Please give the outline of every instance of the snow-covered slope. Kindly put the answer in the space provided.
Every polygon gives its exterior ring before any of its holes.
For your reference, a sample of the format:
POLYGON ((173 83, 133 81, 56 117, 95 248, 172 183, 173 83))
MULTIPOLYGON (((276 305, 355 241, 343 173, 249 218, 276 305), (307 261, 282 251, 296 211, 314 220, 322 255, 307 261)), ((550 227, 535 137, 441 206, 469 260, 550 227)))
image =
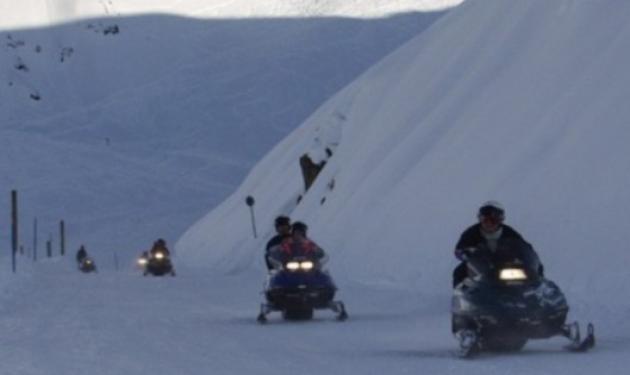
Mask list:
POLYGON ((226 271, 254 263, 261 266, 262 241, 270 235, 273 216, 283 213, 310 223, 313 237, 332 254, 331 267, 343 276, 367 282, 433 285, 447 292, 454 260, 451 251, 461 231, 475 221, 476 208, 487 199, 499 199, 507 208, 507 222, 521 231, 537 248, 552 277, 567 287, 603 291, 628 280, 628 250, 622 234, 630 221, 628 192, 630 157, 625 146, 630 140, 630 108, 625 104, 630 94, 630 52, 623 46, 630 45, 630 4, 616 1, 468 1, 437 22, 430 29, 387 58, 324 105, 259 163, 236 193, 187 232, 177 245, 184 261, 226 271), (319 178, 298 205, 295 200, 303 191, 298 162, 300 154, 329 147, 335 151, 319 178), (249 224, 249 213, 243 201, 248 194, 257 198, 256 215, 264 238, 253 240, 249 224))
MULTIPOLYGON (((105 1, 27 0, 20 2, 2 2, 0 12, 0 86, 0 185, 5 193, 14 188, 20 190, 22 243, 30 247, 30 224, 36 215, 40 221, 40 236, 57 235, 57 219, 67 220, 69 246, 74 249, 83 241, 89 249, 135 253, 159 236, 173 242, 185 229, 234 190, 255 162, 327 99, 379 59, 435 21, 442 13, 417 11, 438 8, 458 1, 381 2, 307 1, 276 2, 284 7, 261 6, 263 2, 155 1, 109 0, 105 1), (363 9, 370 9, 371 19, 341 17, 361 14, 363 9)), ((8 227, 7 215, 0 216, 0 227, 8 227)), ((1 200, 0 209, 8 210, 6 198, 1 200)))
POLYGON ((76 0, 23 0, 18 3, 5 1, 0 4, 0 28, 7 29, 40 26, 78 20, 90 17, 133 15, 152 13, 170 14, 207 19, 212 18, 236 18, 315 17, 377 17, 389 16, 406 11, 439 11, 459 4, 464 0, 294 0, 260 0, 256 1, 246 0, 215 1, 201 0, 102 0, 85 1, 76 0))

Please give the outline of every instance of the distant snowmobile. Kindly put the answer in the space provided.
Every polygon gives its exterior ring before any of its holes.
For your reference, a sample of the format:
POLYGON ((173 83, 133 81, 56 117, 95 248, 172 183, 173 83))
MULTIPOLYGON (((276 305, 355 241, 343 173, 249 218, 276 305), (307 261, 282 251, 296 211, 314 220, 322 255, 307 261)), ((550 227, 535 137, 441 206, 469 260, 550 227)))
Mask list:
POLYGON ((97 271, 96 266, 94 262, 91 258, 86 256, 87 257, 82 258, 82 259, 79 264, 79 270, 82 272, 86 273, 95 272, 97 271))
POLYGON ((348 316, 344 304, 340 301, 333 301, 337 289, 332 279, 328 273, 322 270, 318 261, 307 257, 292 257, 281 262, 281 269, 272 271, 265 289, 266 303, 262 303, 259 315, 257 319, 259 323, 266 323, 268 314, 274 311, 280 311, 285 320, 312 320, 314 309, 329 309, 338 314, 337 319, 341 321, 346 320, 348 316))
POLYGON ((166 252, 159 250, 152 252, 150 252, 146 262, 143 275, 146 276, 150 274, 154 276, 162 276, 166 274, 170 274, 171 276, 175 276, 175 272, 170 258, 166 252))
POLYGON ((144 251, 138 258, 136 261, 136 266, 144 272, 148 263, 149 256, 148 251, 144 251))
POLYGON ((523 348, 529 339, 540 339, 555 336, 564 336, 572 342, 566 348, 573 351, 587 351, 595 345, 594 326, 588 323, 587 335, 582 341, 578 323, 565 324, 569 308, 564 295, 556 284, 540 275, 538 269, 541 262, 529 244, 516 240, 505 243, 509 250, 504 252, 500 249, 490 258, 488 249, 480 249, 464 254, 469 270, 469 277, 455 287, 452 302, 452 330, 459 343, 459 356, 469 357, 483 351, 517 351, 523 348))

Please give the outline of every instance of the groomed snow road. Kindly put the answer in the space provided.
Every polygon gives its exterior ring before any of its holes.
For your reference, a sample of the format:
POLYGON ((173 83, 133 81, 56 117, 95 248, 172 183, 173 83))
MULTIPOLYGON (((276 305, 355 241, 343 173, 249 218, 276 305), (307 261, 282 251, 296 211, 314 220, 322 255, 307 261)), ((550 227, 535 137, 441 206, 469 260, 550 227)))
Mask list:
POLYGON ((431 295, 415 288, 406 290, 340 283, 339 297, 346 302, 350 318, 347 322, 337 322, 331 312, 317 312, 314 321, 299 323, 282 322, 277 314, 271 315, 268 325, 261 326, 255 321, 263 278, 259 271, 228 276, 218 276, 180 269, 177 278, 142 277, 139 271, 129 269, 118 272, 107 270, 88 275, 79 273, 69 259, 42 262, 7 281, 0 297, 0 373, 16 375, 62 374, 66 375, 137 374, 392 374, 567 374, 621 373, 618 366, 628 362, 627 355, 630 348, 630 329, 624 318, 628 313, 628 306, 617 309, 589 308, 580 300, 576 312, 587 316, 597 313, 598 347, 588 354, 569 353, 561 349, 564 340, 531 341, 523 352, 507 355, 485 355, 473 360, 462 360, 454 356, 455 342, 449 332, 449 292, 431 295))

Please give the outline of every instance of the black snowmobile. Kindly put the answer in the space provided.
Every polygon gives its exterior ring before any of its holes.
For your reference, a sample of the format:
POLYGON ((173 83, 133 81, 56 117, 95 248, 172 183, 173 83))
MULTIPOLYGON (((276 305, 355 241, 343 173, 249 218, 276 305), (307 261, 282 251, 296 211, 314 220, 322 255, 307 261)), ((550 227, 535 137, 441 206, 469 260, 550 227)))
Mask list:
POLYGON ((490 256, 490 249, 480 248, 465 252, 464 257, 468 267, 468 277, 455 287, 452 302, 452 331, 459 343, 459 356, 469 357, 481 351, 517 351, 523 348, 529 339, 541 339, 556 336, 563 336, 570 340, 567 349, 574 351, 587 351, 595 345, 594 328, 592 324, 588 324, 586 337, 582 341, 578 323, 565 323, 569 308, 565 297, 557 285, 543 276, 541 264, 537 255, 529 244, 518 240, 510 240, 501 244, 495 253, 490 256))
POLYGON ((97 271, 95 263, 91 258, 86 256, 82 258, 82 259, 79 263, 78 267, 80 271, 86 273, 95 272, 97 271))
POLYGON ((169 255, 165 251, 159 250, 149 252, 148 257, 144 266, 144 271, 143 275, 146 276, 150 274, 154 276, 162 276, 168 274, 175 277, 175 272, 169 255))
POLYGON ((315 309, 330 309, 337 314, 337 319, 342 321, 348 318, 343 302, 333 300, 337 289, 332 279, 328 273, 321 269, 321 265, 319 260, 301 256, 283 260, 275 259, 270 255, 272 262, 278 264, 280 268, 271 271, 264 292, 267 302, 261 304, 260 312, 257 318, 259 323, 266 323, 268 314, 274 311, 280 311, 285 320, 311 320, 315 309))

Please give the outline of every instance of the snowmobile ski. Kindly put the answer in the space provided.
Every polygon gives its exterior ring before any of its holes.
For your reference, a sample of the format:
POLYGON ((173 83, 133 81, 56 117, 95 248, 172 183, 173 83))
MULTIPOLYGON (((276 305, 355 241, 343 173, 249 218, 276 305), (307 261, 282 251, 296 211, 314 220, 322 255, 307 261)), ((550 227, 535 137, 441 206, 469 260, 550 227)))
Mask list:
POLYGON ((468 329, 463 329, 456 332, 455 336, 459 343, 459 347, 457 351, 457 356, 461 358, 469 358, 478 352, 479 346, 479 335, 474 330, 468 329))
POLYGON ((580 333, 580 328, 577 322, 573 322, 573 324, 568 324, 564 335, 572 342, 566 347, 569 351, 576 352, 585 352, 589 350, 595 346, 595 342, 594 327, 592 323, 589 323, 587 327, 587 333, 586 337, 582 341, 580 333))

